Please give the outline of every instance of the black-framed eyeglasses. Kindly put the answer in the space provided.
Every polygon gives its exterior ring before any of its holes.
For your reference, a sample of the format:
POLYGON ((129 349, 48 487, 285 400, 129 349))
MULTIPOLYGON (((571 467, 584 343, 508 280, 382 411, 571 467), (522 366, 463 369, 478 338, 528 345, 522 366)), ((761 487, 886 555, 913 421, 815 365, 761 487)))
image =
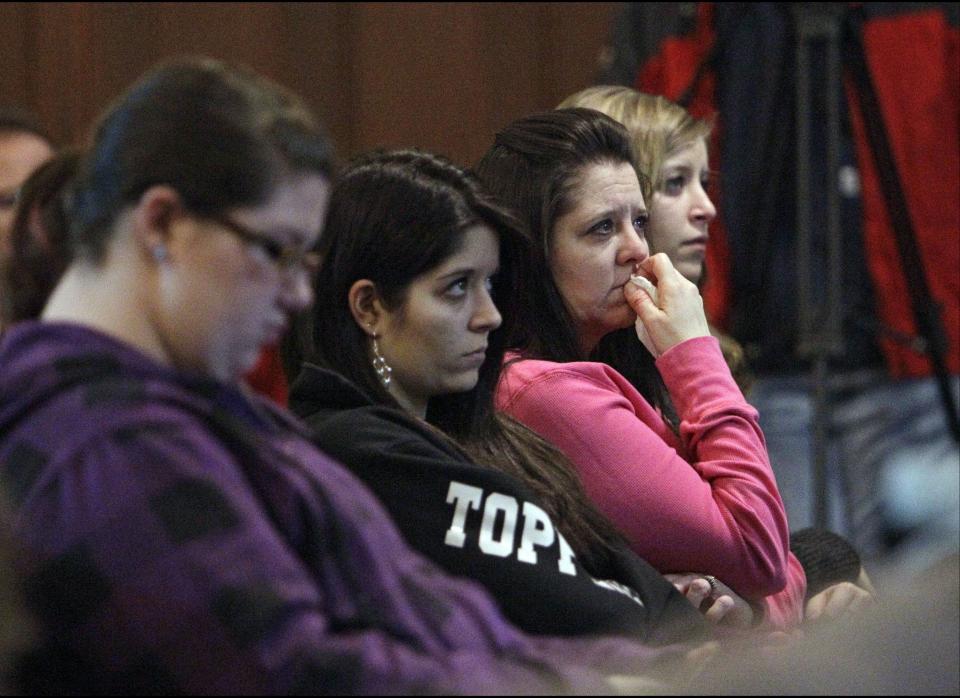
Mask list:
POLYGON ((252 245, 263 251, 271 262, 275 264, 281 271, 289 272, 295 270, 301 270, 311 275, 319 269, 320 259, 318 254, 295 245, 284 245, 267 235, 253 230, 248 227, 233 220, 228 215, 212 213, 201 216, 225 228, 245 243, 252 245))

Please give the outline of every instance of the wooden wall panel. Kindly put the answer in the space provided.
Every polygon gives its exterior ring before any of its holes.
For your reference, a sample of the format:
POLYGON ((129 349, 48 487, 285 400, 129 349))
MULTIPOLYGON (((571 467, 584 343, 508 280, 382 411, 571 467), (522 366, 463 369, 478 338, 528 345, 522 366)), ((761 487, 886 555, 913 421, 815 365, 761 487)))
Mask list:
POLYGON ((545 99, 548 108, 552 108, 570 94, 593 84, 598 72, 601 49, 611 30, 617 6, 613 4, 595 3, 550 3, 542 18, 541 79, 541 94, 545 99))
POLYGON ((25 3, 0 3, 0 81, 0 104, 9 104, 27 106, 34 104, 36 83, 28 69, 28 58, 33 55, 34 24, 31 20, 29 6, 25 3))
POLYGON ((76 141, 107 102, 117 91, 107 80, 108 74, 104 60, 110 46, 100 29, 96 18, 103 8, 95 4, 79 3, 37 3, 31 5, 32 27, 35 37, 32 55, 28 57, 28 65, 35 90, 33 107, 55 137, 64 142, 76 141))
POLYGON ((344 3, 290 3, 282 5, 282 19, 281 42, 283 49, 277 79, 302 96, 326 124, 340 151, 348 150, 355 141, 354 96, 353 67, 349 59, 348 44, 352 35, 351 20, 352 14, 351 5, 344 3))
POLYGON ((534 111, 551 108, 568 93, 590 84, 596 70, 596 59, 618 4, 609 3, 0 3, 0 102, 18 103, 36 111, 49 130, 65 142, 80 140, 107 103, 157 60, 184 53, 199 53, 245 63, 300 93, 325 122, 345 158, 375 147, 417 146, 441 152, 464 164, 472 164, 487 149, 495 131, 513 119, 534 111))
POLYGON ((360 150, 382 147, 414 146, 437 151, 455 157, 462 154, 475 137, 476 122, 482 122, 491 107, 481 96, 488 76, 483 73, 482 54, 491 47, 480 46, 483 9, 466 3, 452 5, 391 4, 358 8, 355 23, 360 28, 351 47, 357 96, 355 117, 361 125, 353 147, 360 150))

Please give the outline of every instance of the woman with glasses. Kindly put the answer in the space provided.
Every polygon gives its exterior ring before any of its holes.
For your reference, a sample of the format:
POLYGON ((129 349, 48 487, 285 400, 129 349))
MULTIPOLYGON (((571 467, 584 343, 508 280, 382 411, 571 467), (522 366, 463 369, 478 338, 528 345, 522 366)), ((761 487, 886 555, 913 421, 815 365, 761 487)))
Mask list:
POLYGON ((73 659, 64 669, 82 667, 82 687, 52 669, 55 692, 103 693, 482 692, 608 691, 605 673, 641 670, 663 653, 622 641, 585 644, 530 639, 512 627, 480 588, 450 578, 409 549, 377 501, 356 478, 313 447, 298 421, 244 391, 239 380, 263 347, 283 334, 289 315, 311 304, 311 250, 323 225, 332 166, 328 141, 300 101, 260 77, 204 58, 172 62, 148 74, 121 97, 104 117, 68 199, 75 248, 72 261, 37 321, 18 323, 0 341, 0 482, 13 507, 13 527, 27 557, 26 590, 44 631, 73 659))

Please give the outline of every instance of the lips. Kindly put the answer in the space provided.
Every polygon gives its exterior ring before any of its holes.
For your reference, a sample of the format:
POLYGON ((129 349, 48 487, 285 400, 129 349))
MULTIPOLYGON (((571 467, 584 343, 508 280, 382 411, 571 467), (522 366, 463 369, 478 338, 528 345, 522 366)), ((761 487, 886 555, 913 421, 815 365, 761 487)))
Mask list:
POLYGON ((468 365, 475 366, 473 365, 480 366, 486 359, 486 353, 487 349, 485 346, 484 348, 462 355, 468 365))

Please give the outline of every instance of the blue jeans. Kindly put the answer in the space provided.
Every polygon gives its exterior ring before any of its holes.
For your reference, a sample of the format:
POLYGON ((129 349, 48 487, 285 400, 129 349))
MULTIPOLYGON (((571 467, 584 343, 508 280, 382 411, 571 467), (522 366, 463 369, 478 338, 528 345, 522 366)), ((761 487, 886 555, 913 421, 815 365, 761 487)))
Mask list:
MULTIPOLYGON (((830 528, 850 539, 866 558, 879 558, 889 553, 887 534, 892 530, 911 532, 906 544, 941 545, 954 550, 960 537, 960 448, 948 430, 938 388, 933 378, 895 381, 878 369, 830 374, 827 466, 830 528)), ((760 421, 792 531, 814 525, 813 432, 813 387, 810 375, 796 376, 760 377, 748 397, 760 414, 760 421)), ((955 399, 960 398, 960 376, 950 379, 955 399)))

